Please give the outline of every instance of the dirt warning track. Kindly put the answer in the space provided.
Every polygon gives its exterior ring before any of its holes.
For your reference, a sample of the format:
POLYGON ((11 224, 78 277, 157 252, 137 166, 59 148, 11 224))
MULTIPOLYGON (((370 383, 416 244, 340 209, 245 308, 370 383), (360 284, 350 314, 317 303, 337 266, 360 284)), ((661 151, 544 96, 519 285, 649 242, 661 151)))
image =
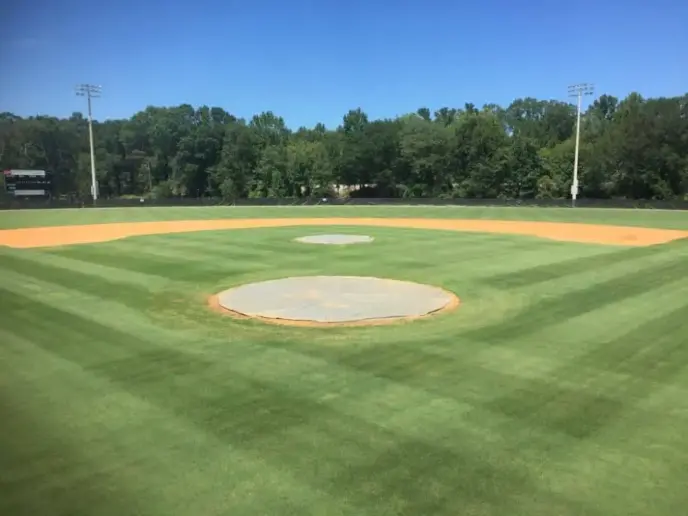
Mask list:
POLYGON ((288 218, 282 219, 266 218, 262 219, 226 219, 119 223, 29 228, 0 230, 0 245, 16 248, 34 248, 105 242, 133 236, 193 232, 199 231, 300 226, 331 226, 335 225, 364 226, 443 230, 523 235, 563 241, 609 245, 634 246, 646 246, 664 243, 688 237, 688 231, 636 227, 525 221, 447 219, 401 218, 288 218))

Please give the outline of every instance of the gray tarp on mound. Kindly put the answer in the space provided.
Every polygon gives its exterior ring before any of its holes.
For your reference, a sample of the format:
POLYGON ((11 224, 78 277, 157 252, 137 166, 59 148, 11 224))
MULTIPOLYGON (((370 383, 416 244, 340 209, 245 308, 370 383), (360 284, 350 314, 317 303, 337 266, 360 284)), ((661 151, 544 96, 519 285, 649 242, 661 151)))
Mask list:
POLYGON ((295 239, 298 242, 303 243, 332 245, 340 245, 364 243, 368 243, 373 241, 373 237, 362 235, 331 234, 330 234, 325 235, 316 235, 300 237, 295 239))
POLYGON ((227 309, 249 316, 329 323, 341 323, 372 319, 421 316, 442 309, 454 300, 452 294, 436 287, 402 281, 369 277, 331 276, 309 276, 288 278, 248 284, 220 293, 218 297, 220 305, 227 309))

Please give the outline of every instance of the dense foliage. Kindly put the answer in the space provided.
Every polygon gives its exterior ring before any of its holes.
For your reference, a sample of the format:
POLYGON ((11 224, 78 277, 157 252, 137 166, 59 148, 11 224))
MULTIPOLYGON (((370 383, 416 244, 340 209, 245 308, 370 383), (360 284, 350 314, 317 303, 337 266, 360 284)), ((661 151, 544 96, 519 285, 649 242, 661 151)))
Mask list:
MULTIPOLYGON (((219 107, 150 107, 129 119, 94 123, 97 171, 101 196, 148 195, 156 196, 289 197, 335 195, 394 197, 561 198, 569 195, 573 169, 576 110, 572 104, 527 98, 516 100, 506 108, 488 104, 481 109, 467 103, 463 109, 442 108, 432 113, 427 107, 399 118, 372 121, 361 109, 349 111, 336 131, 322 125, 290 131, 282 118, 268 111, 249 120, 238 119, 219 107)), ((580 168, 581 196, 598 198, 684 199, 688 194, 688 97, 645 99, 635 93, 622 100, 603 94, 582 114, 580 168)), ((90 169, 87 120, 77 112, 68 119, 41 117, 21 118, 8 113, 0 114, 0 168, 39 168, 53 172, 58 194, 73 193, 87 197, 90 190, 90 169)))

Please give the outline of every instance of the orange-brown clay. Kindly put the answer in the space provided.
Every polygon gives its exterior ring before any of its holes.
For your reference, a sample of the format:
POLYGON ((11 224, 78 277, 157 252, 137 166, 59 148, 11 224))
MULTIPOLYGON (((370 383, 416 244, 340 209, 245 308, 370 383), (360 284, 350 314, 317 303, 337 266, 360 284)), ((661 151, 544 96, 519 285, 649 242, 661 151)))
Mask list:
POLYGON ((226 308, 221 305, 217 294, 208 297, 208 307, 215 312, 241 320, 255 320, 266 323, 287 326, 306 327, 325 328, 342 327, 375 326, 395 324, 414 321, 431 317, 452 311, 459 307, 460 303, 460 299, 454 294, 448 291, 444 291, 450 295, 451 301, 441 308, 432 312, 423 315, 370 319, 356 321, 331 323, 325 322, 272 318, 259 316, 251 316, 234 311, 226 308))
POLYGON ((132 236, 217 230, 298 226, 328 226, 335 225, 366 226, 445 230, 526 235, 562 241, 598 244, 630 246, 645 246, 664 243, 688 237, 688 231, 635 227, 526 221, 440 219, 406 218, 295 218, 267 219, 228 219, 114 223, 86 225, 45 227, 0 230, 0 245, 18 248, 47 247, 111 241, 132 236))

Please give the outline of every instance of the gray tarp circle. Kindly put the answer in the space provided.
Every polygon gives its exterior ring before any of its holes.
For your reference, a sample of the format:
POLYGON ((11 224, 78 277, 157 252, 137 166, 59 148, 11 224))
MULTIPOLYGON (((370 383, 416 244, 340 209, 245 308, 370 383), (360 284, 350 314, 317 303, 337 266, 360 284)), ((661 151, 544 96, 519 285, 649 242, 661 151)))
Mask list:
POLYGON ((339 245, 363 243, 368 243, 373 241, 373 237, 365 235, 328 234, 326 235, 313 235, 296 238, 295 241, 302 243, 334 245, 339 245))
POLYGON ((343 323, 376 319, 411 317, 426 315, 451 305, 457 298, 451 293, 436 287, 403 281, 370 277, 340 276, 308 276, 281 279, 243 285, 223 292, 218 295, 219 304, 226 309, 248 316, 322 323, 343 323))

